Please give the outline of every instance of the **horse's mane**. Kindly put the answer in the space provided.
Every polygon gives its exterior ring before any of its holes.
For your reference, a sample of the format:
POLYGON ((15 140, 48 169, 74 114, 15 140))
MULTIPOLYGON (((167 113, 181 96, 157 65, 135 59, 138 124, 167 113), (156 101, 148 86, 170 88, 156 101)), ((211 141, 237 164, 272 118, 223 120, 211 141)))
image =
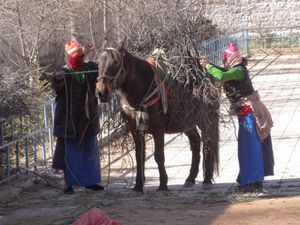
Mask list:
MULTIPOLYGON (((209 104, 216 104, 215 100, 218 101, 219 90, 214 86, 210 77, 203 76, 203 70, 201 73, 199 66, 194 58, 186 59, 189 60, 186 64, 189 65, 189 68, 184 68, 179 71, 174 71, 175 66, 170 63, 170 60, 164 55, 163 59, 157 55, 150 55, 146 58, 140 56, 127 50, 126 48, 122 47, 121 49, 111 48, 105 48, 108 50, 120 52, 123 54, 124 60, 124 67, 136 76, 143 76, 144 83, 150 85, 153 81, 153 79, 155 72, 151 66, 146 60, 150 58, 154 58, 158 62, 168 62, 163 66, 167 67, 167 71, 161 78, 169 89, 173 92, 179 97, 189 95, 202 101, 203 100, 209 104)), ((162 53, 159 51, 155 51, 157 52, 162 53)))

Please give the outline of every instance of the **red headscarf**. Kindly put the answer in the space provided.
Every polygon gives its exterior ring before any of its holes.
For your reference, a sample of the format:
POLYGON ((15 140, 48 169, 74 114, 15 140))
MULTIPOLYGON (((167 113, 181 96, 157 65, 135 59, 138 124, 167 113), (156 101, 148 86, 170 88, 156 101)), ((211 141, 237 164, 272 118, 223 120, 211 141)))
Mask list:
POLYGON ((229 69, 236 65, 240 64, 242 62, 242 58, 239 51, 238 47, 233 43, 230 43, 224 51, 222 56, 222 60, 225 69, 229 69))
POLYGON ((70 40, 72 41, 68 41, 65 45, 65 50, 68 56, 68 65, 72 68, 76 70, 80 70, 82 65, 84 64, 84 50, 80 44, 80 43, 74 40, 70 40))

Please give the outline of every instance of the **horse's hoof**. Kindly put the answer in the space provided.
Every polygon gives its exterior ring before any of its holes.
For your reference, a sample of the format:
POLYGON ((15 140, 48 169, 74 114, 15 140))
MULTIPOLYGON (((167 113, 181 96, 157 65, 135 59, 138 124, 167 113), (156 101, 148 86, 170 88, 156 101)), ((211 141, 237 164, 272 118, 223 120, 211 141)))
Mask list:
POLYGON ((213 184, 211 180, 210 179, 208 180, 209 179, 205 180, 201 183, 206 184, 213 184))
POLYGON ((212 188, 212 184, 202 184, 202 189, 208 190, 212 188))
POLYGON ((160 187, 156 190, 159 191, 169 191, 168 187, 166 186, 158 186, 160 187))
POLYGON ((202 183, 202 189, 211 189, 212 188, 212 184, 213 184, 211 180, 212 179, 204 179, 204 181, 202 183))
POLYGON ((186 187, 193 187, 195 184, 195 182, 187 181, 186 180, 183 186, 186 187))
POLYGON ((131 190, 135 192, 139 192, 143 193, 143 188, 142 187, 138 187, 136 186, 131 190))

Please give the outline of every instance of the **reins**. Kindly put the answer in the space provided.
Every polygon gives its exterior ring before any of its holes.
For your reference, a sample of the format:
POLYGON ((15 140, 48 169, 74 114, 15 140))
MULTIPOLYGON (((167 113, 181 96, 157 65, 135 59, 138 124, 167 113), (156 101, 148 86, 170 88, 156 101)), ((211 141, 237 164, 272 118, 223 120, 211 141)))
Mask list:
POLYGON ((87 71, 80 71, 76 72, 78 71, 71 72, 67 72, 64 74, 80 74, 84 73, 85 74, 99 72, 99 70, 91 70, 87 71))

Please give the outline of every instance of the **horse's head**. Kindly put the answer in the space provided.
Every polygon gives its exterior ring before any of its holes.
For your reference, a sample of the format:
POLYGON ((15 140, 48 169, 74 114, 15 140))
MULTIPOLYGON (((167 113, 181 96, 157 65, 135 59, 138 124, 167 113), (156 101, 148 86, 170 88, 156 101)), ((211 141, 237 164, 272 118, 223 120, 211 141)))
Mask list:
POLYGON ((124 49, 123 42, 118 44, 117 48, 105 48, 100 52, 98 61, 99 65, 99 72, 97 80, 97 84, 96 86, 99 97, 102 102, 107 102, 111 100, 112 94, 115 90, 120 88, 125 81, 126 72, 124 69, 124 57, 126 50, 124 49))

